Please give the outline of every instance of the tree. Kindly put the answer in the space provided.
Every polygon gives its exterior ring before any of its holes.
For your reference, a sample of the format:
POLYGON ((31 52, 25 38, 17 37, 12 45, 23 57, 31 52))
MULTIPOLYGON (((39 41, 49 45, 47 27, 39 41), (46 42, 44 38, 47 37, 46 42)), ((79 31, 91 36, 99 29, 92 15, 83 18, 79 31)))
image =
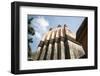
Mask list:
MULTIPOLYGON (((29 37, 28 35, 28 60, 31 60, 32 58, 32 51, 30 45, 30 43, 33 43, 32 37, 29 37)), ((33 27, 29 25, 31 25, 31 20, 32 22, 33 18, 29 18, 31 19, 28 19, 28 34, 33 36, 34 34, 35 36, 35 31, 33 27)))

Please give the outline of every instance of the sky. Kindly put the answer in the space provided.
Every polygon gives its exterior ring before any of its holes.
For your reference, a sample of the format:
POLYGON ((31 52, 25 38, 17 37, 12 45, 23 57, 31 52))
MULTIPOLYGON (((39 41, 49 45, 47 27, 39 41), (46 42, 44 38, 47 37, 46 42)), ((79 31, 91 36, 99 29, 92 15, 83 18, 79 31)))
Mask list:
POLYGON ((44 33, 46 33, 50 28, 54 28, 58 26, 60 24, 62 27, 65 23, 69 29, 73 32, 76 33, 77 30, 83 21, 85 17, 71 16, 57 16, 43 15, 28 15, 28 19, 33 18, 33 20, 31 22, 30 26, 34 28, 35 30, 35 35, 33 36, 28 36, 33 38, 33 43, 30 44, 32 49, 32 52, 35 52, 42 37, 44 33))

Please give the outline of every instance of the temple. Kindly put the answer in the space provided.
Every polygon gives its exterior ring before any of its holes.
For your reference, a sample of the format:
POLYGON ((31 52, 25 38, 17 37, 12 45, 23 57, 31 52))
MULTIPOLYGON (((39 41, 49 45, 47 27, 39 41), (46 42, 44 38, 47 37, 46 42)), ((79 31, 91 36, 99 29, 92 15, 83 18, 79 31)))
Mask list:
POLYGON ((76 40, 81 43, 85 52, 85 56, 84 54, 83 58, 87 58, 88 56, 88 18, 86 17, 79 28, 76 33, 76 40))
MULTIPOLYGON (((74 34, 67 26, 68 25, 60 26, 62 25, 58 25, 58 27, 54 28, 50 28, 48 32, 44 34, 38 46, 37 50, 35 54, 35 56, 33 60, 51 60, 66 59, 76 59, 83 58, 85 56, 86 58, 86 49, 84 49, 83 43, 82 43, 79 41, 83 39, 80 39, 79 33, 81 32, 79 32, 81 27, 79 29, 77 33, 78 34, 74 34), (79 39, 77 38, 78 36, 79 38, 79 39)), ((84 22, 82 25, 83 27, 84 22)))
MULTIPOLYGON (((87 24, 83 23, 87 21, 86 20, 85 18, 83 22, 82 24, 78 30, 76 34, 75 34, 69 29, 67 25, 63 25, 65 26, 58 25, 58 27, 54 28, 50 28, 48 32, 44 34, 38 46, 37 50, 35 54, 35 56, 33 60, 51 60, 66 59, 77 59, 84 58, 88 57, 86 56, 87 52, 86 54, 86 49, 84 49, 84 44, 82 43, 82 39, 81 38, 85 39, 84 38, 84 36, 82 37, 79 37, 82 35, 80 35, 82 31, 82 28, 85 27, 83 26, 87 24)), ((84 43, 84 39, 83 41, 84 43)))

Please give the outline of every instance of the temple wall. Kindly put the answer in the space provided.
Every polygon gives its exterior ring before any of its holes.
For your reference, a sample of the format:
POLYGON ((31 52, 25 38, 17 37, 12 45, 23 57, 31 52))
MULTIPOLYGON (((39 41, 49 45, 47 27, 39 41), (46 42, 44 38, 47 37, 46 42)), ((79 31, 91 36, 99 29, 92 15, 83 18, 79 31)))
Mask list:
POLYGON ((32 60, 50 60, 65 59, 77 59, 83 56, 84 55, 85 55, 84 49, 83 48, 81 44, 77 41, 76 41, 74 33, 73 33, 68 29, 69 28, 65 26, 63 27, 59 26, 59 27, 51 29, 45 34, 44 35, 40 42, 40 43, 37 49, 37 52, 34 59, 32 60))

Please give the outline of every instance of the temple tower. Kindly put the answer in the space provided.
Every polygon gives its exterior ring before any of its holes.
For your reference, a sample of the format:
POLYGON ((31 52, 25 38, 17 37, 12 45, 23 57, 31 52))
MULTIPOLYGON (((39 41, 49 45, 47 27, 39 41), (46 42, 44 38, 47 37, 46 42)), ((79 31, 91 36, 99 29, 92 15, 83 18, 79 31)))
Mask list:
POLYGON ((66 59, 78 59, 85 55, 84 49, 83 48, 80 42, 76 41, 76 37, 74 33, 70 30, 69 29, 67 26, 68 25, 60 26, 62 25, 58 25, 58 27, 52 29, 51 27, 50 30, 46 33, 44 35, 41 40, 39 44, 36 52, 37 52, 34 60, 51 60, 66 59))

